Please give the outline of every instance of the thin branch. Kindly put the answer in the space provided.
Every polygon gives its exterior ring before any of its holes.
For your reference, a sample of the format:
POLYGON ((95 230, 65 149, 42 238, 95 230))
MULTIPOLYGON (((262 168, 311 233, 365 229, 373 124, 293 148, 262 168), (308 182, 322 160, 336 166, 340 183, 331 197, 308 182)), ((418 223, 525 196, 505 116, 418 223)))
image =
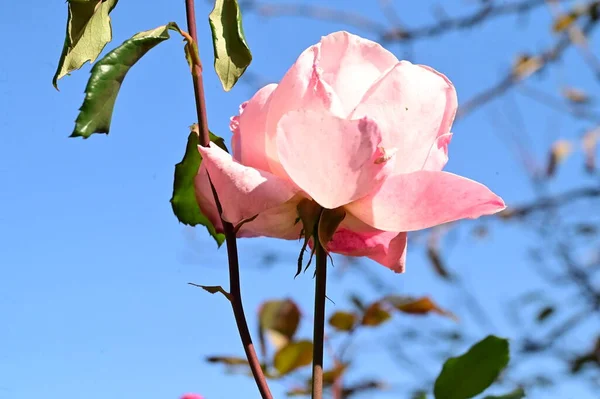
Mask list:
MULTIPOLYGON (((600 81, 600 61, 590 49, 588 45, 587 37, 581 30, 577 24, 572 24, 568 29, 568 30, 573 42, 577 45, 581 53, 582 57, 598 81, 600 81)), ((590 15, 600 12, 600 1, 595 1, 588 4, 578 7, 590 15)), ((562 13, 558 3, 550 0, 546 0, 546 3, 555 18, 559 18, 562 13)))
POLYGON ((562 244, 559 247, 559 254, 566 266, 567 272, 572 279, 590 300, 592 307, 595 311, 600 311, 600 292, 594 286, 588 273, 579 267, 577 266, 566 245, 562 244))
POLYGON ((385 17, 389 22, 393 26, 397 28, 403 27, 404 25, 393 3, 393 0, 378 0, 378 3, 381 10, 385 17))
POLYGON ((568 204, 577 200, 591 198, 596 198, 600 197, 600 188, 594 187, 590 187, 588 188, 580 188, 565 192, 555 196, 540 198, 532 203, 516 207, 510 207, 498 215, 503 219, 517 219, 525 217, 534 212, 556 208, 568 204))
POLYGON ((245 4, 249 10, 253 10, 260 15, 266 17, 279 17, 283 16, 298 17, 303 17, 330 22, 340 23, 370 32, 375 32, 383 36, 389 31, 385 25, 356 13, 336 9, 323 6, 319 6, 302 4, 265 4, 254 2, 249 2, 245 4))
POLYGON ((568 105, 562 100, 535 88, 521 84, 516 92, 531 99, 554 110, 568 114, 577 119, 581 119, 596 123, 600 123, 600 114, 593 111, 588 108, 568 105))
MULTIPOLYGON (((259 360, 256 354, 245 316, 242 302, 236 234, 233 225, 221 218, 226 239, 229 268, 230 290, 230 300, 237 326, 247 359, 262 399, 272 399, 272 395, 268 386, 259 360)), ((199 55, 193 57, 192 73, 199 128, 200 132, 199 137, 200 146, 208 147, 210 142, 202 74, 202 67, 199 55)), ((188 30, 195 46, 198 42, 195 15, 195 7, 194 0, 185 0, 188 30)), ((222 209, 215 188, 208 176, 218 210, 222 216, 222 209)))
POLYGON ((549 332, 541 342, 534 341, 530 339, 526 339, 521 350, 526 353, 538 353, 546 350, 553 346, 559 339, 589 317, 589 311, 585 311, 583 312, 579 312, 574 314, 549 332))
MULTIPOLYGON (((410 29, 401 26, 396 23, 390 28, 374 20, 360 14, 334 8, 296 3, 281 4, 277 3, 264 3, 253 0, 248 0, 243 3, 248 10, 252 10, 263 16, 270 17, 290 16, 311 18, 336 23, 342 23, 380 35, 379 40, 383 42, 406 42, 436 37, 454 30, 460 30, 472 28, 494 18, 516 14, 524 14, 544 5, 547 0, 524 0, 516 2, 496 4, 492 2, 487 2, 474 12, 458 17, 441 17, 434 23, 410 29)), ((390 10, 389 0, 382 0, 385 9, 390 10)), ((385 13, 390 20, 398 22, 398 17, 385 13)))
MULTIPOLYGON (((461 106, 457 114, 457 119, 461 118, 472 112, 477 108, 487 103, 493 99, 503 94, 510 89, 516 84, 525 78, 521 75, 511 70, 509 73, 492 86, 476 95, 461 106)), ((572 42, 569 35, 565 32, 554 46, 531 58, 535 60, 538 65, 535 74, 543 70, 551 64, 559 60, 562 55, 572 42)), ((587 37, 597 25, 597 20, 589 19, 581 30, 587 37)))
MULTIPOLYGON (((210 138, 208 126, 202 72, 202 65, 199 56, 194 58, 194 62, 192 68, 192 75, 197 115, 199 127, 199 143, 204 147, 208 147, 210 143, 210 138)), ((198 43, 197 36, 197 30, 195 18, 195 7, 194 0, 186 0, 186 14, 188 31, 195 44, 198 43)))
POLYGON ((446 17, 438 18, 437 22, 433 24, 407 30, 398 29, 388 32, 382 39, 392 41, 394 40, 406 41, 436 37, 451 31, 470 29, 492 19, 499 17, 516 14, 524 14, 544 5, 547 0, 522 0, 524 1, 496 4, 490 1, 484 3, 478 10, 460 17, 446 17))

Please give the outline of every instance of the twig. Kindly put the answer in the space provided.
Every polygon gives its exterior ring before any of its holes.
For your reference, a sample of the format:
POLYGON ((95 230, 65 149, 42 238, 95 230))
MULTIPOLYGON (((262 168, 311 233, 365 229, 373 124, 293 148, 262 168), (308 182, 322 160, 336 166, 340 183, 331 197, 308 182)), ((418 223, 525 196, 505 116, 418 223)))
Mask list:
MULTIPOLYGON (((491 87, 481 92, 460 106, 456 119, 461 118, 505 92, 524 79, 523 77, 511 70, 508 74, 491 87)), ((551 64, 559 60, 563 53, 569 46, 572 42, 568 34, 564 33, 554 46, 533 57, 540 64, 534 73, 538 73, 551 64)), ((589 19, 582 29, 583 34, 588 35, 597 25, 597 20, 589 19)))
MULTIPOLYGON (((248 0, 243 3, 247 9, 256 11, 258 14, 269 17, 286 16, 298 16, 345 24, 370 32, 378 34, 380 41, 385 42, 397 41, 406 42, 435 37, 453 30, 459 30, 471 28, 496 17, 529 12, 544 5, 547 0, 523 0, 519 2, 502 3, 498 5, 489 1, 476 11, 466 15, 457 17, 446 17, 440 18, 434 23, 411 29, 407 29, 397 24, 392 29, 372 19, 367 18, 360 14, 327 7, 294 3, 282 4, 262 3, 255 0, 248 0)), ((386 16, 397 21, 397 18, 386 14, 386 16)))
POLYGON ((356 28, 378 33, 383 36, 388 30, 386 26, 374 20, 365 17, 357 13, 349 12, 322 6, 318 6, 302 4, 257 4, 253 1, 246 4, 249 9, 256 11, 259 15, 267 17, 292 16, 299 16, 332 22, 343 23, 356 28))
POLYGON ((600 311, 600 293, 594 286, 588 273, 576 265, 570 254, 566 245, 562 244, 559 247, 559 254, 566 266, 567 272, 574 282, 576 282, 578 286, 582 290, 584 294, 588 296, 592 304, 592 308, 596 311, 600 311))
POLYGON ((558 111, 568 114, 577 119, 584 119, 596 123, 600 123, 600 114, 596 113, 586 108, 568 105, 563 101, 549 94, 530 86, 520 85, 520 86, 517 92, 520 94, 538 102, 541 104, 558 111))
MULTIPOLYGON (((237 326, 247 359, 262 399, 272 399, 272 395, 268 386, 259 360, 256 354, 246 320, 241 297, 239 266, 236 237, 233 225, 221 218, 226 239, 229 268, 230 290, 230 300, 237 326)), ((197 114, 200 133, 199 138, 200 145, 208 147, 210 143, 202 75, 202 66, 198 55, 193 61, 192 73, 197 114)), ((194 0, 185 0, 188 31, 195 44, 198 43, 195 16, 195 7, 194 0)), ((220 214, 222 214, 222 208, 212 182, 209 182, 220 214)))
MULTIPOLYGON (((490 1, 486 2, 476 11, 466 15, 458 17, 447 17, 439 18, 436 23, 408 30, 393 30, 387 33, 382 39, 385 40, 395 40, 406 41, 436 37, 450 31, 468 29, 490 20, 494 18, 508 15, 526 13, 544 5, 547 0, 524 0, 519 2, 504 2, 498 5, 490 1)), ((562 2, 567 0, 558 0, 562 2)))
MULTIPOLYGON (((208 147, 210 143, 210 139, 208 125, 203 82, 202 75, 202 67, 199 56, 198 56, 192 67, 192 75, 197 115, 200 133, 199 138, 200 145, 204 147, 208 147)), ((195 7, 194 0, 186 0, 186 9, 187 25, 189 33, 195 44, 198 43, 197 36, 197 30, 195 18, 195 7)))
MULTIPOLYGON (((571 39, 580 50, 582 57, 587 64, 598 81, 600 81, 600 61, 589 48, 586 35, 581 30, 577 24, 572 24, 568 29, 571 39)), ((559 18, 562 13, 558 3, 550 0, 545 0, 548 7, 555 18, 559 18)), ((600 10, 600 1, 595 1, 579 7, 590 15, 597 10, 600 10)))
POLYGON ((600 197, 600 188, 594 187, 590 187, 588 188, 582 188, 571 190, 555 196, 549 197, 543 197, 530 204, 524 205, 517 207, 512 207, 500 213, 499 217, 505 219, 522 218, 534 212, 539 211, 546 210, 562 206, 570 203, 576 200, 588 198, 595 198, 600 197))

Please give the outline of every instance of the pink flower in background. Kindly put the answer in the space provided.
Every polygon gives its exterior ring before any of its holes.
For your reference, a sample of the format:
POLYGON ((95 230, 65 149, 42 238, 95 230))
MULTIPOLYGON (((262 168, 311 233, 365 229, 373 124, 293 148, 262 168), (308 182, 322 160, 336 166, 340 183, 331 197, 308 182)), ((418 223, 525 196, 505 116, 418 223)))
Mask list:
POLYGON ((201 208, 219 231, 222 227, 207 178, 207 170, 223 206, 223 218, 235 225, 258 214, 257 218, 243 225, 237 236, 242 237, 264 236, 298 240, 302 225, 297 223, 297 203, 308 197, 327 209, 344 208, 346 216, 326 248, 330 251, 351 256, 366 256, 398 272, 403 271, 406 251, 406 233, 465 218, 474 218, 495 213, 505 208, 503 200, 480 183, 442 170, 448 159, 448 145, 452 136, 450 131, 457 107, 456 93, 452 84, 445 76, 431 68, 402 61, 376 43, 345 32, 337 32, 322 38, 320 42, 304 51, 279 83, 265 86, 240 107, 240 114, 231 120, 233 157, 213 144, 208 148, 198 148, 204 159, 196 180, 196 195, 201 208))
POLYGON ((204 398, 200 395, 192 393, 187 393, 189 394, 185 394, 180 398, 183 399, 202 399, 204 398))

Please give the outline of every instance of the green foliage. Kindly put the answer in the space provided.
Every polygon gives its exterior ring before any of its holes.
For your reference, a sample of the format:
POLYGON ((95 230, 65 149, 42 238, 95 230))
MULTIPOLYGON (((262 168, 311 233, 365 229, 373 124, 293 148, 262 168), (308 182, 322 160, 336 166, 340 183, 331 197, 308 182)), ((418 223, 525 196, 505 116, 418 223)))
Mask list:
POLYGON ((401 312, 414 315, 425 315, 431 313, 435 313, 455 319, 456 317, 451 313, 441 308, 432 300, 428 297, 422 297, 418 298, 407 296, 388 295, 383 300, 388 303, 401 312))
POLYGON ((357 316, 353 313, 349 312, 337 311, 330 316, 329 321, 329 325, 339 331, 351 331, 353 330, 357 320, 357 316))
POLYGON ((73 71, 79 69, 88 61, 93 63, 104 48, 112 39, 112 29, 109 14, 117 4, 118 0, 68 0, 68 15, 64 45, 52 83, 56 89, 58 80, 73 71))
POLYGON ((383 305, 379 302, 375 302, 368 307, 365 311, 363 315, 362 321, 362 325, 374 327, 379 325, 385 322, 391 318, 391 314, 381 306, 383 305))
POLYGON ((308 365, 312 362, 313 354, 313 345, 311 341, 305 340, 301 340, 303 341, 291 342, 279 349, 275 355, 273 361, 273 365, 280 375, 285 375, 301 367, 308 365))
POLYGON ((517 389, 507 394, 499 396, 487 396, 482 399, 521 399, 526 397, 526 395, 523 389, 521 388, 517 388, 517 389))
POLYGON ((446 361, 439 376, 435 382, 434 391, 435 399, 469 399, 482 392, 492 384, 507 365, 509 360, 509 344, 507 340, 490 335, 470 348, 466 353, 458 357, 451 358, 446 361))
MULTIPOLYGON (((220 248, 226 237, 221 233, 217 233, 216 229, 209 219, 203 214, 196 199, 194 181, 199 169, 202 159, 201 155, 198 150, 199 140, 197 125, 193 125, 189 134, 185 153, 182 161, 175 166, 173 193, 172 197, 170 201, 175 215, 181 223, 192 226, 201 225, 205 226, 210 234, 220 248)), ((223 139, 211 133, 211 141, 226 151, 223 139)))
POLYGON ((259 312, 259 339, 263 356, 266 352, 265 336, 268 335, 274 346, 278 349, 286 345, 291 341, 297 330, 299 325, 301 315, 300 310, 296 303, 289 299, 283 300, 273 300, 264 302, 261 306, 259 312))
POLYGON ((225 91, 231 90, 235 84, 242 75, 252 60, 252 56, 244 36, 242 24, 241 12, 237 0, 215 0, 215 4, 213 9, 209 16, 209 21, 213 39, 214 55, 215 59, 214 63, 214 67, 225 91))
POLYGON ((84 91, 86 95, 77 118, 75 128, 71 137, 82 137, 86 138, 95 133, 109 133, 110 125, 115 102, 123 81, 130 68, 152 48, 169 38, 168 30, 180 30, 174 22, 154 29, 138 33, 110 52, 94 65, 91 71, 91 76, 84 91))

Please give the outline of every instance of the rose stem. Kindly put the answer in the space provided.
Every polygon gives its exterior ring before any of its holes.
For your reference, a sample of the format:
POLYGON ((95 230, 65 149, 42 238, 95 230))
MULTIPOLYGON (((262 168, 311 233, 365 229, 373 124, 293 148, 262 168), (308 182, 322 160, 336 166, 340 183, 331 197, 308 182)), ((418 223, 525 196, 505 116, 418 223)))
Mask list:
POLYGON ((312 383, 312 399, 322 399, 323 395, 323 369, 324 335, 325 312, 326 292, 327 262, 327 253, 317 238, 315 240, 316 271, 315 284, 315 297, 314 320, 313 343, 313 360, 312 383))
MULTIPOLYGON (((246 320, 241 297, 240 279, 236 235, 232 224, 222 220, 223 227, 226 240, 229 267, 230 287, 230 300, 237 326, 251 370, 262 399, 273 399, 269 388, 254 347, 246 320)), ((200 145, 207 147, 210 142, 202 74, 202 66, 198 55, 192 69, 192 73, 196 106, 200 134, 199 139, 200 145)), ((197 45, 197 32, 195 16, 195 7, 194 0, 185 0, 188 32, 197 45)), ((215 202, 219 202, 215 195, 215 202)))

